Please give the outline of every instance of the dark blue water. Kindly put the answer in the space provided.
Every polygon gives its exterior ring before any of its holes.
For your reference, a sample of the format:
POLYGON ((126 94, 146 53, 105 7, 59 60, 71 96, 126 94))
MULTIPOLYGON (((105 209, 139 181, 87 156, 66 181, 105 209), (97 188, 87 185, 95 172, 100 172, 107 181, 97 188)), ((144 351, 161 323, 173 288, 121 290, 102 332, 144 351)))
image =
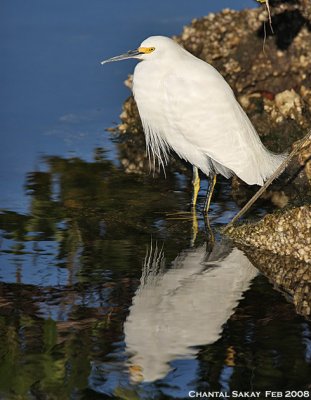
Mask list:
MULTIPOLYGON (((30 399, 161 399, 188 398, 189 390, 211 390, 215 391, 309 389, 311 373, 311 326, 304 317, 297 315, 292 299, 278 291, 258 270, 247 254, 222 238, 217 229, 225 225, 239 209, 230 196, 230 184, 224 180, 219 181, 211 208, 209 226, 200 213, 195 215, 188 212, 191 195, 191 176, 185 165, 176 163, 163 175, 153 177, 147 170, 139 174, 126 174, 121 160, 145 149, 130 138, 124 143, 104 130, 118 123, 122 103, 130 93, 122 84, 135 65, 133 61, 101 66, 100 60, 137 47, 144 38, 154 34, 169 35, 178 34, 191 19, 233 5, 237 8, 255 5, 253 1, 145 1, 17 0, 1 2, 0 25, 1 85, 0 102, 1 162, 0 229, 0 399, 30 399)), ((203 189, 199 198, 199 211, 205 201, 203 189)), ((254 209, 257 215, 264 212, 260 209, 254 209)))
MULTIPOLYGON (((84 159, 90 159, 93 147, 102 146, 111 150, 114 159, 113 147, 104 129, 118 122, 122 102, 130 93, 122 84, 128 74, 133 71, 134 62, 126 62, 104 68, 99 64, 100 60, 136 47, 145 38, 154 34, 168 35, 179 34, 183 26, 194 18, 222 8, 232 6, 232 1, 224 0, 209 4, 202 0, 192 2, 184 1, 157 1, 93 0, 89 2, 85 0, 50 1, 46 0, 12 1, 3 0, 1 4, 0 23, 0 53, 1 57, 0 74, 1 85, 0 104, 1 157, 0 174, 2 185, 0 207, 26 211, 27 207, 22 188, 26 172, 37 165, 38 161, 43 154, 76 155, 84 159)), ((235 8, 250 7, 255 4, 250 0, 239 0, 234 3, 235 8)))

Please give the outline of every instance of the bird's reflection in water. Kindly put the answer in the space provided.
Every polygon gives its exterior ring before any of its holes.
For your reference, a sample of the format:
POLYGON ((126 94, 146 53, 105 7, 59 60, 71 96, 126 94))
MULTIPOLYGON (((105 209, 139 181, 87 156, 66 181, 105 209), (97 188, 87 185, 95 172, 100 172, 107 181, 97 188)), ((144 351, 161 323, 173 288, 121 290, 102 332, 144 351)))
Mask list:
POLYGON ((132 382, 151 382, 164 378, 172 368, 170 364, 173 360, 184 359, 195 359, 198 351, 195 346, 215 343, 221 335, 223 324, 229 319, 243 294, 250 286, 252 279, 257 275, 257 271, 242 252, 225 241, 214 245, 212 251, 207 251, 207 244, 197 247, 193 247, 181 252, 174 261, 172 266, 169 270, 165 270, 165 259, 163 249, 154 244, 150 245, 144 262, 140 286, 135 294, 129 314, 124 325, 126 350, 129 355, 129 369, 132 382))

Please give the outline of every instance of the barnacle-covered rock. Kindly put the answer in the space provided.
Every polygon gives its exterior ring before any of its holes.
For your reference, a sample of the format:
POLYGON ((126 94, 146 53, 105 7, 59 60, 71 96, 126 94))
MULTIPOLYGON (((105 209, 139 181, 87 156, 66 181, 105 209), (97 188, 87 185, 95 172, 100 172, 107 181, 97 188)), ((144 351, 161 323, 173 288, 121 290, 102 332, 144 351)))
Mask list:
POLYGON ((274 99, 274 101, 267 99, 264 102, 264 107, 265 111, 270 113, 272 119, 273 119, 277 122, 282 122, 286 118, 297 120, 297 122, 302 124, 304 120, 301 120, 303 106, 301 98, 295 91, 294 88, 290 90, 286 90, 277 94, 274 99))
POLYGON ((305 205, 300 207, 296 207, 283 212, 279 212, 267 215, 257 223, 251 224, 246 224, 235 227, 230 227, 227 233, 233 240, 241 244, 261 249, 270 251, 281 256, 289 256, 307 263, 311 263, 311 205, 305 205))

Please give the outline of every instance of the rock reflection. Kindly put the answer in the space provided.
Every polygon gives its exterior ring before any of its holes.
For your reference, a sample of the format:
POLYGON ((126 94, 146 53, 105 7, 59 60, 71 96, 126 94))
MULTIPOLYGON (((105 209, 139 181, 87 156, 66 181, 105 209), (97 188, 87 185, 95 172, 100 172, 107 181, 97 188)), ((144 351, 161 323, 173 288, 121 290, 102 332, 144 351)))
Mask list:
POLYGON ((252 248, 252 249, 245 247, 245 251, 248 257, 264 275, 266 275, 273 284, 277 288, 289 298, 294 304, 297 313, 309 318, 311 315, 311 276, 310 265, 302 261, 289 257, 276 255, 268 251, 264 251, 252 248))
POLYGON ((228 242, 222 242, 215 246, 211 252, 207 251, 206 244, 182 251, 174 261, 171 269, 165 271, 165 262, 163 250, 151 245, 144 262, 141 280, 141 284, 134 297, 130 312, 124 326, 126 349, 130 356, 130 363, 129 370, 133 381, 140 381, 151 382, 165 377, 171 369, 170 362, 177 359, 194 359, 198 352, 197 346, 215 343, 221 335, 223 324, 229 319, 243 294, 250 286, 252 279, 257 275, 257 271, 250 262, 243 252, 236 248, 232 248, 228 242))

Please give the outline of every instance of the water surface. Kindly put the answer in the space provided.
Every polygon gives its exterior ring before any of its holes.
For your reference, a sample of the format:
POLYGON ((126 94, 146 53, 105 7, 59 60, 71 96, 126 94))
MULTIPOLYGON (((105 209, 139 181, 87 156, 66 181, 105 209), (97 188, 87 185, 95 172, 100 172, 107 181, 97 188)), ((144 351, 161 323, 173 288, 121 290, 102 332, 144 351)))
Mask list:
MULTIPOLYGON (((238 209, 230 195, 230 183, 220 179, 211 209, 209 227, 200 213, 204 200, 205 181, 200 196, 197 216, 188 212, 191 195, 191 176, 185 165, 176 163, 168 170, 166 177, 143 170, 141 174, 126 174, 122 162, 129 156, 133 162, 133 142, 118 142, 103 130, 118 120, 122 102, 128 94, 122 83, 134 65, 129 62, 104 71, 98 62, 102 58, 130 49, 151 33, 178 34, 184 23, 209 11, 205 2, 143 2, 81 1, 31 1, 3 2, 0 29, 6 40, 0 43, 1 60, 0 73, 3 89, 0 98, 1 159, 0 276, 0 399, 19 399, 160 399, 187 398, 189 390, 255 390, 306 389, 311 382, 311 323, 298 314, 290 299, 278 291, 257 269, 244 252, 220 236, 218 229, 229 221, 238 209)), ((238 1, 237 6, 253 5, 248 1, 238 1)), ((266 209, 255 209, 253 215, 261 215, 266 209)), ((231 2, 217 2, 219 8, 231 2)))

